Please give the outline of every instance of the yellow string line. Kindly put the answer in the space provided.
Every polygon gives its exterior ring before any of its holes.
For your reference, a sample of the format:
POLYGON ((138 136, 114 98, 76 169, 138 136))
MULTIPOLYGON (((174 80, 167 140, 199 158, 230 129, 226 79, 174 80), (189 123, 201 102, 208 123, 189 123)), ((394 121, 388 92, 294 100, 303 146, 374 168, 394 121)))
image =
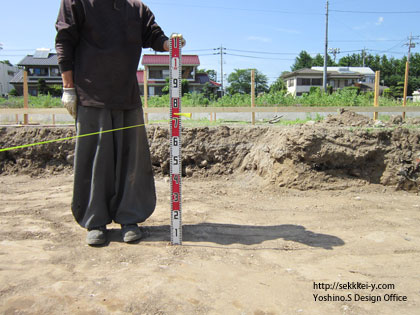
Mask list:
POLYGON ((44 144, 57 142, 62 141, 71 140, 84 137, 101 134, 118 131, 133 128, 144 126, 147 124, 139 124, 141 125, 136 125, 125 127, 109 130, 102 131, 86 134, 79 135, 75 136, 56 139, 39 142, 30 144, 23 145, 12 147, 0 149, 0 152, 15 150, 17 149, 40 145, 44 144))

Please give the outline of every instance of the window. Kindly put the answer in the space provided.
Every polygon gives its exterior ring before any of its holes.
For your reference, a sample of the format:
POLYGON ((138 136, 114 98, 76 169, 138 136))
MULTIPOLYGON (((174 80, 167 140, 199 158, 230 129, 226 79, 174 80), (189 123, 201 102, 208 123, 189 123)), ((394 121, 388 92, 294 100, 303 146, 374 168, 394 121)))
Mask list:
POLYGON ((322 79, 318 78, 314 78, 316 79, 312 79, 312 86, 321 86, 322 84, 322 79))
POLYGON ((50 68, 50 76, 60 76, 60 72, 58 67, 52 67, 54 68, 50 68))
POLYGON ((169 78, 169 67, 162 67, 156 66, 158 67, 149 67, 149 71, 148 69, 149 75, 149 80, 165 80, 168 76, 169 78))
POLYGON ((289 81, 288 79, 288 87, 293 87, 294 85, 294 79, 290 79, 289 81))
POLYGON ((161 70, 150 69, 149 72, 149 79, 163 79, 163 71, 161 70))
POLYGON ((297 85, 300 86, 310 86, 311 84, 311 79, 305 78, 298 78, 297 81, 297 85))
POLYGON ((31 68, 27 71, 29 72, 29 76, 48 76, 48 69, 46 68, 31 68))

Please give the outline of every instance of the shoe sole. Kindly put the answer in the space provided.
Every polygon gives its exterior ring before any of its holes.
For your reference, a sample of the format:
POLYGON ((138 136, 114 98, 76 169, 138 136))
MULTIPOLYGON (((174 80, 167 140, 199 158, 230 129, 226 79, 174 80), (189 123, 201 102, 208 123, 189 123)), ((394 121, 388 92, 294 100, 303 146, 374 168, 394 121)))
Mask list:
POLYGON ((123 237, 123 241, 127 243, 128 243, 140 240, 142 238, 142 234, 138 234, 126 235, 130 232, 127 232, 125 236, 123 237))

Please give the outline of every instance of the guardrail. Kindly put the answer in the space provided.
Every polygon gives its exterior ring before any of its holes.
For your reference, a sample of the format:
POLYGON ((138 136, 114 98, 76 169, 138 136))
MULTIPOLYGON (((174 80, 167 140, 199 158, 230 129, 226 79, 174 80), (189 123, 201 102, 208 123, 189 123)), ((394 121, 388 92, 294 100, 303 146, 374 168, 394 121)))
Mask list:
MULTIPOLYGON (((420 112, 420 106, 382 106, 378 107, 372 106, 367 107, 363 106, 282 106, 260 107, 207 107, 203 106, 199 107, 187 107, 183 106, 183 112, 190 113, 208 113, 211 115, 211 119, 216 118, 216 113, 316 113, 335 112, 341 109, 362 113, 380 113, 387 112, 391 113, 408 112, 420 112)), ((55 115, 64 115, 69 114, 65 108, 30 108, 26 109, 22 108, 0 108, 0 115, 15 115, 17 124, 19 122, 18 115, 52 115, 53 119, 53 124, 55 124, 55 115)), ((150 107, 148 108, 142 108, 145 114, 169 114, 169 107, 150 107)))

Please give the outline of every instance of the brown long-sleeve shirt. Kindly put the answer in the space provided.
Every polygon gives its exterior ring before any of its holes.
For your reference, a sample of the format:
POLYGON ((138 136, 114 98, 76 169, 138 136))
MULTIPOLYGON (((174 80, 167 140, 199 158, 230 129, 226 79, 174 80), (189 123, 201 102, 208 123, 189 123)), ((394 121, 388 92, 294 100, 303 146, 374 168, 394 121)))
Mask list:
POLYGON ((148 7, 138 0, 61 0, 61 5, 56 25, 57 32, 56 41, 56 48, 60 70, 63 71, 74 70, 74 82, 80 105, 112 109, 133 109, 141 105, 139 89, 136 74, 142 48, 152 48, 157 51, 164 51, 163 44, 168 39, 155 21, 155 17, 148 7))

